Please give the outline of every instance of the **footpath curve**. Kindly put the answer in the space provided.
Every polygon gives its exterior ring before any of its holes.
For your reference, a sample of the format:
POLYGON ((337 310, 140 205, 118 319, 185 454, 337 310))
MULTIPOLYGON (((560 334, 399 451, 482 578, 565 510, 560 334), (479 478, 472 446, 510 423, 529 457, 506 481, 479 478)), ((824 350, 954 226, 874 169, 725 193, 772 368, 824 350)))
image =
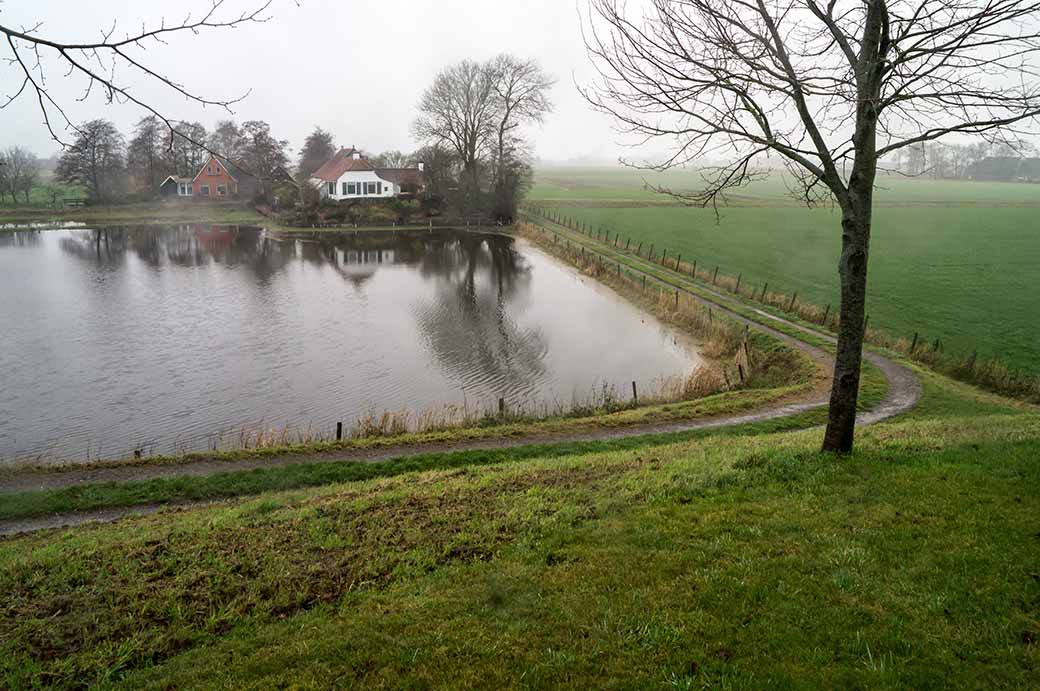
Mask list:
MULTIPOLYGON (((753 411, 694 420, 557 434, 549 434, 434 444, 347 450, 314 454, 298 454, 232 461, 207 459, 151 465, 114 465, 46 472, 16 472, 0 477, 0 496, 25 492, 55 490, 102 483, 129 482, 235 473, 305 464, 354 462, 375 463, 407 458, 428 453, 507 449, 539 444, 604 441, 658 434, 716 429, 783 418, 827 406, 828 393, 814 390, 802 397, 787 403, 774 403, 753 411)), ((835 338, 773 314, 743 305, 725 294, 691 281, 683 275, 634 257, 606 255, 590 244, 573 236, 572 242, 609 261, 623 263, 629 272, 646 277, 647 281, 680 292, 753 330, 769 335, 811 358, 815 363, 829 368, 833 366, 832 354, 807 339, 835 344, 835 338), (791 335, 790 331, 806 334, 806 341, 791 335), (739 313, 738 309, 753 313, 754 319, 739 313)), ((878 406, 857 416, 857 425, 874 424, 911 410, 923 395, 920 381, 909 368, 875 352, 866 351, 863 356, 882 372, 888 383, 888 391, 878 406)), ((89 523, 114 521, 129 515, 152 513, 164 507, 157 505, 142 505, 131 507, 55 515, 29 519, 0 522, 0 536, 89 523)))

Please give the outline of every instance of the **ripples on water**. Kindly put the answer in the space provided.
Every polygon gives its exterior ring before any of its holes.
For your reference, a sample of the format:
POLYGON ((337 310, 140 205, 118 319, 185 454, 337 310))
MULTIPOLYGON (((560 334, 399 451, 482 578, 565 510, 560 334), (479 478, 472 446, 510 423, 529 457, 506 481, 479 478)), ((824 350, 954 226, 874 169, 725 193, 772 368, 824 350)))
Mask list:
POLYGON ((673 334, 604 288, 536 250, 504 236, 463 233, 330 233, 281 235, 254 228, 185 226, 162 228, 6 232, 0 240, 0 458, 82 460, 124 456, 139 448, 151 455, 232 445, 242 429, 291 429, 327 433, 340 420, 350 423, 367 412, 428 409, 450 403, 483 410, 503 396, 511 406, 569 403, 606 384, 625 391, 633 379, 646 391, 663 377, 686 374, 696 366, 697 356, 674 343, 673 334))

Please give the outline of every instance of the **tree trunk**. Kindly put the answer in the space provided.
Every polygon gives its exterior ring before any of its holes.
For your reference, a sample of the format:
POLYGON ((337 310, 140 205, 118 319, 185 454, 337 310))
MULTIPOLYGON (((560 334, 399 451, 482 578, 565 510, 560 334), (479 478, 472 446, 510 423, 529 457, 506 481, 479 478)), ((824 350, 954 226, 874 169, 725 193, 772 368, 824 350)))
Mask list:
POLYGON ((842 252, 839 264, 841 291, 840 322, 828 422, 823 445, 823 451, 846 454, 852 451, 861 371, 865 324, 867 273, 871 224, 872 187, 863 188, 853 180, 850 185, 851 208, 843 210, 842 227, 842 252))

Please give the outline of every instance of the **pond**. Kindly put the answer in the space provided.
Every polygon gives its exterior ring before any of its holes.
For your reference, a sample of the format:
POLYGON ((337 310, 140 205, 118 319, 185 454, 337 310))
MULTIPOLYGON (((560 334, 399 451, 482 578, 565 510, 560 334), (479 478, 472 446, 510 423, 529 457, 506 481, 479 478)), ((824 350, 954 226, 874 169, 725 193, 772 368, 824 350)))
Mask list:
POLYGON ((252 227, 191 226, 0 232, 0 458, 4 462, 61 460, 74 462, 127 456, 138 450, 147 455, 241 446, 260 433, 327 436, 341 420, 349 427, 362 416, 390 411, 493 411, 502 397, 513 410, 557 410, 612 390, 627 399, 634 380, 642 391, 654 390, 667 378, 688 375, 700 361, 693 344, 601 285, 524 242, 504 235, 452 232, 280 234, 252 227))

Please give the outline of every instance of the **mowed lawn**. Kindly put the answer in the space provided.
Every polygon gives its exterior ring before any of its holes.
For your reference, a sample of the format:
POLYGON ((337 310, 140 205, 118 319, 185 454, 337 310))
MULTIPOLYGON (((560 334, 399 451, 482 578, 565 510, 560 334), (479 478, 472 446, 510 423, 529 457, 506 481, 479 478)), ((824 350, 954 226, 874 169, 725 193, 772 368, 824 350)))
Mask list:
MULTIPOLYGON (((969 354, 977 348, 982 358, 997 357, 1016 368, 1040 374, 1040 288, 1040 185, 885 180, 879 192, 872 243, 869 305, 871 324, 909 338, 916 332, 930 342, 941 338, 944 348, 969 354)), ((837 261, 840 250, 840 214, 836 209, 807 209, 784 197, 784 186, 776 179, 747 187, 732 206, 722 209, 719 221, 711 210, 662 203, 666 198, 644 189, 639 174, 623 170, 544 169, 540 172, 530 203, 556 209, 574 219, 661 249, 730 274, 742 274, 746 285, 770 284, 770 290, 799 293, 799 297, 823 305, 838 301, 837 261)), ((680 191, 696 186, 695 175, 673 173, 651 180, 680 191)))

